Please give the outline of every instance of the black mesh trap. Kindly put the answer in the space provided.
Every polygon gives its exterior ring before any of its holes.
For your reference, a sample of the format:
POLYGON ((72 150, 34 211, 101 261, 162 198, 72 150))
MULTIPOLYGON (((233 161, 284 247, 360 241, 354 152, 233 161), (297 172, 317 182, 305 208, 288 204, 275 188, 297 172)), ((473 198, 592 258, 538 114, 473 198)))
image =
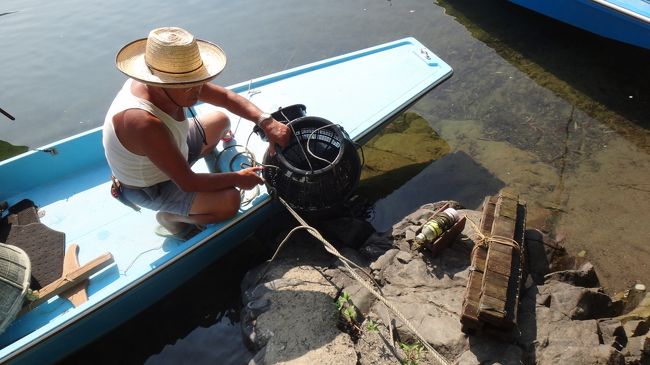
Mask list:
MULTIPOLYGON (((306 109, 305 105, 301 104, 295 104, 289 106, 283 107, 270 114, 276 120, 283 123, 287 124, 293 120, 297 119, 306 115, 306 109)), ((260 127, 256 125, 253 130, 253 132, 257 133, 263 141, 268 141, 264 131, 260 127)))
POLYGON ((311 116, 305 116, 294 120, 287 125, 292 129, 293 135, 288 145, 282 149, 277 148, 277 155, 271 156, 267 153, 264 158, 264 164, 276 166, 265 168, 263 173, 267 184, 274 188, 279 196, 283 198, 293 209, 307 213, 322 213, 338 206, 346 200, 359 182, 361 165, 355 146, 345 133, 340 126, 336 125, 325 119, 311 116))

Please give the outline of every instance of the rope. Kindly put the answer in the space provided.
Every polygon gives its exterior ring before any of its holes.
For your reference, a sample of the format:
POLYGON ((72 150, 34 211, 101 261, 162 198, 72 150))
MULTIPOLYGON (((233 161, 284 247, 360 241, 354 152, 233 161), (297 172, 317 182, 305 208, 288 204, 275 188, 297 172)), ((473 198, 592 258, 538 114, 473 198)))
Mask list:
MULTIPOLYGON (((305 229, 317 239, 322 242, 328 252, 339 258, 353 278, 385 305, 401 320, 431 353, 438 364, 449 365, 448 361, 430 345, 404 315, 390 302, 367 283, 352 269, 351 264, 360 269, 360 267, 339 253, 334 246, 329 243, 316 229, 310 226, 280 197, 277 197, 280 201, 301 225, 293 229, 290 234, 299 229, 305 229)), ((286 237, 282 244, 287 241, 286 237)), ((276 251, 275 257, 278 251, 276 251)))
MULTIPOLYGON (((377 282, 357 264, 343 256, 337 249, 322 236, 318 230, 311 226, 298 215, 283 198, 278 196, 279 200, 300 224, 300 226, 296 227, 290 231, 280 244, 262 272, 260 274, 256 282, 256 286, 267 272, 271 262, 275 259, 284 245, 294 233, 300 230, 305 230, 322 243, 327 251, 339 259, 344 265, 353 278, 385 305, 401 320, 430 352, 439 365, 449 365, 449 361, 433 348, 424 338, 410 321, 390 302, 382 295, 381 290, 377 282), (354 266, 366 275, 375 284, 376 290, 361 278, 351 266, 354 266)), ((242 146, 250 156, 252 165, 259 164, 256 160, 254 154, 248 150, 247 146, 242 146)), ((389 324, 390 331, 392 336, 392 325, 389 324)), ((313 133, 308 137, 308 142, 312 137, 313 133)), ((310 168, 313 170, 310 163, 310 168)), ((313 153, 309 152, 315 157, 313 153)))
MULTIPOLYGON (((261 93, 261 91, 256 89, 251 89, 252 87, 252 79, 250 79, 248 85, 247 95, 247 99, 250 101, 254 95, 261 93)), ((242 118, 240 115, 236 123, 236 125, 234 131, 232 131, 232 135, 235 136, 239 127, 242 118)))
POLYGON ((510 246, 517 250, 517 253, 521 251, 520 245, 514 239, 502 236, 496 235, 487 235, 481 232, 481 229, 468 217, 465 218, 470 222, 470 226, 474 229, 474 233, 479 237, 476 241, 476 246, 488 247, 490 243, 498 243, 510 246))
MULTIPOLYGON (((318 156, 313 153, 310 148, 310 144, 309 144, 313 139, 314 134, 322 129, 334 127, 340 128, 340 126, 336 124, 330 124, 332 125, 328 125, 322 126, 317 128, 309 134, 308 138, 306 143, 307 151, 310 155, 317 159, 327 163, 331 166, 334 162, 335 161, 330 161, 324 158, 318 156)), ((343 145, 344 141, 341 141, 341 146, 343 145)), ((336 131, 332 133, 336 134, 336 131)))

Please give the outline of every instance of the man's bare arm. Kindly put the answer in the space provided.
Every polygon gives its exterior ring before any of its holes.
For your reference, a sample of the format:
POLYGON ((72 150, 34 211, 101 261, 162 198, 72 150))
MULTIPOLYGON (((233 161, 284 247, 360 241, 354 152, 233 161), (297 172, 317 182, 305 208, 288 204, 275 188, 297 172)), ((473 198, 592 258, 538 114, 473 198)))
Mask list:
MULTIPOLYGON (((210 83, 206 83, 202 88, 199 100, 218 106, 224 107, 233 113, 251 121, 257 123, 263 113, 258 107, 245 98, 221 86, 210 83)), ((266 121, 260 125, 271 143, 271 148, 275 142, 283 147, 287 145, 290 137, 290 129, 285 125, 273 119, 269 121, 266 121)))
POLYGON ((175 182, 181 190, 194 192, 202 191, 206 192, 220 190, 231 187, 237 187, 249 189, 264 181, 255 173, 260 168, 252 168, 230 173, 196 173, 192 171, 185 158, 175 144, 171 134, 161 121, 149 114, 146 120, 141 117, 135 120, 129 120, 129 113, 125 113, 125 122, 129 126, 130 142, 138 144, 143 155, 147 156, 155 165, 175 182))

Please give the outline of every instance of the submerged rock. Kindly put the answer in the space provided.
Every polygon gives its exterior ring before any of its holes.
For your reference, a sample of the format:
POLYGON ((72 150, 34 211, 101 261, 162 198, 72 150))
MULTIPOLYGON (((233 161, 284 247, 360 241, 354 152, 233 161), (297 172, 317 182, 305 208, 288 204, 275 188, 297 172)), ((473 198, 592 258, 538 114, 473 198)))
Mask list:
MULTIPOLYGON (((470 268, 470 255, 474 242, 473 224, 468 224, 455 243, 433 258, 428 251, 412 251, 409 241, 422 224, 443 202, 426 205, 406 217, 388 232, 370 234, 360 248, 358 242, 345 243, 341 233, 333 234, 339 251, 357 265, 352 276, 341 260, 327 253, 318 241, 305 235, 293 237, 281 256, 270 264, 263 279, 257 282, 250 280, 243 287, 242 329, 255 355, 252 364, 299 364, 308 363, 355 364, 436 363, 437 356, 418 343, 419 339, 402 320, 370 291, 377 291, 404 317, 414 326, 421 337, 449 362, 460 364, 632 364, 650 361, 648 336, 650 299, 648 295, 632 310, 623 312, 624 303, 612 300, 599 286, 593 265, 566 257, 566 251, 536 230, 527 231, 529 276, 521 294, 516 328, 506 332, 494 330, 468 335, 461 330, 460 316, 470 268)), ((460 210, 461 214, 476 222, 480 220, 480 211, 460 210)), ((340 219, 325 227, 344 227, 348 225, 340 219)), ((361 230, 355 229, 355 234, 346 236, 357 239, 361 230)), ((251 276, 258 276, 262 269, 251 271, 251 276)), ((362 227, 350 221, 350 226, 362 227)))

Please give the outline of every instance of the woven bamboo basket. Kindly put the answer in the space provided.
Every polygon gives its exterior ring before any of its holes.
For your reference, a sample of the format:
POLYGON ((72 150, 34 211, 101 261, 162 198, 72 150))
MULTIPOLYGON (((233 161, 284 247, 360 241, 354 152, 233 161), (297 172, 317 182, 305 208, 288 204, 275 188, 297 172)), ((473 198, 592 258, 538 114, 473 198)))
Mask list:
POLYGON ((15 246, 0 243, 0 335, 10 325, 22 307, 24 298, 29 288, 31 273, 31 266, 30 261, 25 251, 15 246))

